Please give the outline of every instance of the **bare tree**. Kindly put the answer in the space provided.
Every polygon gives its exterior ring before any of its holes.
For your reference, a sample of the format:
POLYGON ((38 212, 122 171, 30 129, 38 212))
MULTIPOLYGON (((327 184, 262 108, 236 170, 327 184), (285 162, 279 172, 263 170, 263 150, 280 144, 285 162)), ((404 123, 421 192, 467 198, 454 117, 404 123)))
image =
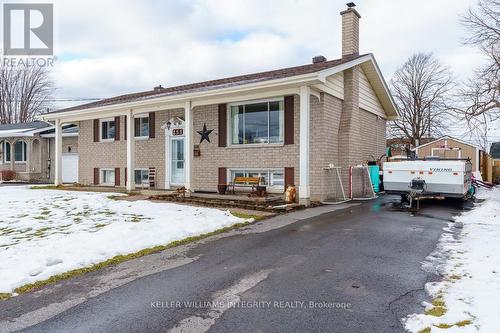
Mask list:
POLYGON ((50 73, 46 67, 34 66, 19 66, 15 67, 0 67, 0 124, 34 121, 36 116, 46 111, 50 104, 50 100, 54 90, 54 86, 50 77, 50 73))
POLYGON ((469 11, 462 17, 462 23, 466 27, 469 34, 464 43, 478 47, 487 60, 486 64, 476 70, 473 76, 467 83, 465 88, 461 90, 460 94, 463 98, 464 106, 462 110, 467 120, 479 115, 486 114, 490 120, 500 119, 500 0, 480 0, 476 8, 467 10, 469 11))
POLYGON ((471 141, 475 142, 482 150, 488 152, 490 144, 489 136, 491 132, 491 126, 490 121, 487 115, 483 113, 483 114, 474 117, 468 122, 469 126, 470 137, 471 141))
POLYGON ((439 136, 443 134, 446 128, 447 100, 451 90, 454 86, 452 74, 448 67, 444 66, 431 54, 417 53, 410 57, 395 73, 391 81, 391 90, 401 114, 399 119, 391 123, 389 130, 391 136, 407 138, 411 145, 417 145, 423 137, 439 136))

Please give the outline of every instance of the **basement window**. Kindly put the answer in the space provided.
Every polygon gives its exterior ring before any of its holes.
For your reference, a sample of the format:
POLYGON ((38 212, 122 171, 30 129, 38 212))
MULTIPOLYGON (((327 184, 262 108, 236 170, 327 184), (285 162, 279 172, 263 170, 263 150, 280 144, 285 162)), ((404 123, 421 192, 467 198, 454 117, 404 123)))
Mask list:
POLYGON ((236 177, 242 177, 261 178, 261 185, 267 186, 268 190, 275 190, 280 192, 284 190, 284 169, 230 169, 230 179, 231 183, 236 177))
POLYGON ((101 173, 100 175, 101 185, 110 186, 114 186, 115 184, 115 170, 113 169, 101 169, 100 172, 101 173))
POLYGON ((135 169, 134 171, 135 185, 141 186, 145 185, 149 186, 149 169, 135 169))

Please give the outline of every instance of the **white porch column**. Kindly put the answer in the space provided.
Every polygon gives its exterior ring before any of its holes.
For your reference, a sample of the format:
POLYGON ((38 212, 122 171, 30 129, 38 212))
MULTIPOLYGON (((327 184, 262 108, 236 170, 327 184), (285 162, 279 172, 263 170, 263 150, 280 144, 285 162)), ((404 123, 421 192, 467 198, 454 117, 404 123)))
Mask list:
POLYGON ((11 171, 15 171, 15 146, 16 140, 12 140, 14 141, 10 141, 10 169, 11 171))
POLYGON ((299 204, 310 205, 310 170, 309 166, 310 162, 310 150, 309 146, 310 142, 310 86, 300 86, 300 125, 299 158, 299 204))
POLYGON ((55 124, 55 149, 54 162, 55 166, 54 179, 54 185, 57 186, 62 184, 62 125, 60 119, 56 119, 55 124))
MULTIPOLYGON (((26 142, 26 172, 31 173, 31 164, 32 146, 33 142, 34 141, 30 140, 26 142)), ((29 175, 28 176, 29 178, 29 175)))
POLYGON ((135 175, 134 171, 135 167, 135 137, 134 128, 135 124, 132 109, 130 109, 126 115, 127 119, 127 127, 126 129, 127 139, 126 143, 127 147, 127 178, 126 187, 127 191, 131 191, 135 189, 135 175))
POLYGON ((193 149, 193 115, 192 110, 191 101, 187 101, 184 108, 185 114, 185 135, 184 133, 185 139, 184 147, 185 171, 185 188, 190 192, 192 188, 192 171, 193 149))

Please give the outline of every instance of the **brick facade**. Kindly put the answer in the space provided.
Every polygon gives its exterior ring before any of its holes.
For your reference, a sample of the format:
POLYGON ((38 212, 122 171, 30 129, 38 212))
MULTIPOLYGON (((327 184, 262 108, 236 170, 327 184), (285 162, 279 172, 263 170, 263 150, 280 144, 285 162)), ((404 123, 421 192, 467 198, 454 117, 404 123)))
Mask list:
MULTIPOLYGON (((344 135, 346 129, 342 127, 342 118, 344 101, 325 93, 321 93, 320 99, 311 95, 310 181, 312 201, 319 201, 324 199, 337 183, 335 178, 324 169, 330 164, 347 166, 350 162, 360 163, 373 155, 378 157, 385 150, 385 120, 358 108, 352 118, 359 121, 354 127, 359 138, 355 147, 351 145, 353 141, 346 141, 344 135)), ((294 167, 294 183, 299 184, 299 150, 300 140, 299 95, 294 95, 294 143, 287 145, 247 147, 219 147, 218 140, 218 104, 198 106, 193 108, 194 144, 200 144, 200 156, 193 157, 192 166, 192 190, 197 191, 217 191, 219 168, 244 168, 281 169, 287 167, 294 167), (199 143, 200 137, 196 132, 202 129, 204 124, 210 129, 215 129, 210 136, 211 142, 199 143)), ((120 168, 120 185, 125 186, 126 149, 124 116, 120 122, 120 140, 112 142, 93 142, 93 120, 80 121, 79 150, 79 181, 84 184, 93 184, 94 168, 120 168)), ((161 127, 173 117, 184 117, 183 109, 156 111, 155 123, 156 137, 143 140, 135 140, 135 168, 156 168, 157 172, 156 184, 159 189, 165 188, 165 135, 161 127)), ((344 187, 347 188, 348 179, 343 177, 344 187)), ((349 131, 353 130, 351 125, 349 131)))

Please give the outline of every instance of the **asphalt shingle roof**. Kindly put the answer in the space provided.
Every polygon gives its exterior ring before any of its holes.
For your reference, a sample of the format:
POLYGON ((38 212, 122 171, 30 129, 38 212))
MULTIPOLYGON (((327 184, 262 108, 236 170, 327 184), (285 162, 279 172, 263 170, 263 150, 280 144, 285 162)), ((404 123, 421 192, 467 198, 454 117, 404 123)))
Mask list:
POLYGON ((23 123, 5 124, 0 124, 0 131, 13 130, 21 130, 36 129, 40 129, 48 127, 52 126, 51 125, 45 122, 41 121, 36 121, 32 122, 23 123))
POLYGON ((129 102, 138 100, 193 92, 241 85, 254 82, 258 82, 289 77, 312 73, 337 66, 344 63, 358 58, 365 55, 355 56, 298 66, 256 73, 248 74, 226 78, 165 88, 122 95, 68 108, 52 111, 55 112, 62 112, 80 110, 129 102))

